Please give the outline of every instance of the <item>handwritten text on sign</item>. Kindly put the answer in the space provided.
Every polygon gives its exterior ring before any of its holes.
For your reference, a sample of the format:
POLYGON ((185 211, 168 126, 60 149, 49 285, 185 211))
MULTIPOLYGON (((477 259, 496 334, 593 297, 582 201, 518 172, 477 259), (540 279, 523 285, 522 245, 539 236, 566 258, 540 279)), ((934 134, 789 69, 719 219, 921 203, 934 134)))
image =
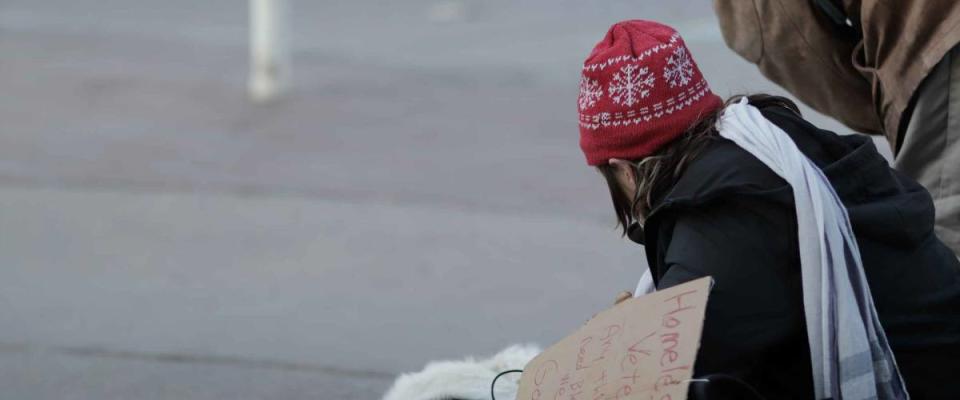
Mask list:
POLYGON ((702 278, 675 287, 623 302, 597 315, 574 333, 548 349, 531 361, 524 369, 517 400, 681 400, 686 398, 700 339, 710 282, 710 278, 702 278))

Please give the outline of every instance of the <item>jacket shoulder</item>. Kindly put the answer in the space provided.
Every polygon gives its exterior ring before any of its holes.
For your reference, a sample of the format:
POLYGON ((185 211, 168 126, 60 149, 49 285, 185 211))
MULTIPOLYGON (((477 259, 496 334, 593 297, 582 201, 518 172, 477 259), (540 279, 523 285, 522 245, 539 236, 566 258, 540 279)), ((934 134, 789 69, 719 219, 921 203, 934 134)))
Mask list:
POLYGON ((696 159, 690 162, 674 186, 664 197, 662 203, 676 205, 682 203, 703 203, 724 195, 733 194, 745 194, 765 192, 786 186, 786 182, 755 157, 728 139, 715 137, 696 159))

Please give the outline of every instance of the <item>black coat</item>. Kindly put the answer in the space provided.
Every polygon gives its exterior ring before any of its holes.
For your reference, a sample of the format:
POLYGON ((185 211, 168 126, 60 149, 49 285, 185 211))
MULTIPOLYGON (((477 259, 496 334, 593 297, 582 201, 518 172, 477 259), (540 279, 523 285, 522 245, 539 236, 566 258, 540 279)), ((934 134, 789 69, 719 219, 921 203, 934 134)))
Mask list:
MULTIPOLYGON (((703 276, 712 276, 716 282, 709 299, 702 343, 695 368, 697 375, 726 373, 747 382, 769 399, 812 399, 812 376, 804 319, 795 209, 790 186, 761 162, 728 140, 717 138, 687 168, 671 191, 656 205, 647 220, 644 233, 647 258, 658 288, 665 288, 703 276)), ((933 234, 934 210, 930 194, 917 183, 891 169, 867 136, 841 136, 819 129, 782 107, 769 107, 761 111, 770 120, 788 133, 807 156, 822 168, 848 210, 878 312, 908 388, 914 399, 960 399, 960 381, 955 372, 960 359, 960 262, 933 234)))

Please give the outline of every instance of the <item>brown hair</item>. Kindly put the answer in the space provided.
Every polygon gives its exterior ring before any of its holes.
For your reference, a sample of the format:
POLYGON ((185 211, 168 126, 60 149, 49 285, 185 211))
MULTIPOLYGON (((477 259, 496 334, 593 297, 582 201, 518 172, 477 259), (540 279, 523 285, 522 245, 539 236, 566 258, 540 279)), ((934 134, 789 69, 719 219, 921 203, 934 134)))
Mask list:
POLYGON ((675 184, 691 161, 697 158, 710 141, 717 136, 716 124, 726 106, 738 101, 746 96, 750 104, 758 108, 777 106, 786 108, 800 115, 800 111, 794 102, 784 97, 765 94, 745 95, 735 95, 726 100, 722 106, 695 121, 681 136, 661 148, 657 153, 639 160, 630 160, 634 168, 636 191, 631 202, 630 197, 617 181, 614 167, 608 164, 604 164, 597 167, 607 182, 619 226, 625 236, 631 223, 644 221, 653 207, 675 184))

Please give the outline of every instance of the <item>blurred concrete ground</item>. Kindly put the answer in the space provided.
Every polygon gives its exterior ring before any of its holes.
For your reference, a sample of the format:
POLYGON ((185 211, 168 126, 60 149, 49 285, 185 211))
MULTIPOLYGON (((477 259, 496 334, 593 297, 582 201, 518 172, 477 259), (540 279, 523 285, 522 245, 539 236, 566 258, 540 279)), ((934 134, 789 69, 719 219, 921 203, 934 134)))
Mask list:
MULTIPOLYGON (((573 111, 580 62, 611 23, 628 18, 657 19, 679 27, 718 94, 777 90, 723 46, 708 2, 574 1, 294 1, 295 90, 275 104, 255 105, 246 101, 246 7, 243 1, 7 0, 0 4, 0 285, 0 379, 4 399, 377 399, 398 372, 419 369, 427 360, 491 353, 513 342, 552 343, 608 303, 619 290, 632 287, 644 266, 642 250, 617 238, 602 181, 582 162, 573 111)), ((841 130, 834 122, 813 118, 828 127, 841 130)))

